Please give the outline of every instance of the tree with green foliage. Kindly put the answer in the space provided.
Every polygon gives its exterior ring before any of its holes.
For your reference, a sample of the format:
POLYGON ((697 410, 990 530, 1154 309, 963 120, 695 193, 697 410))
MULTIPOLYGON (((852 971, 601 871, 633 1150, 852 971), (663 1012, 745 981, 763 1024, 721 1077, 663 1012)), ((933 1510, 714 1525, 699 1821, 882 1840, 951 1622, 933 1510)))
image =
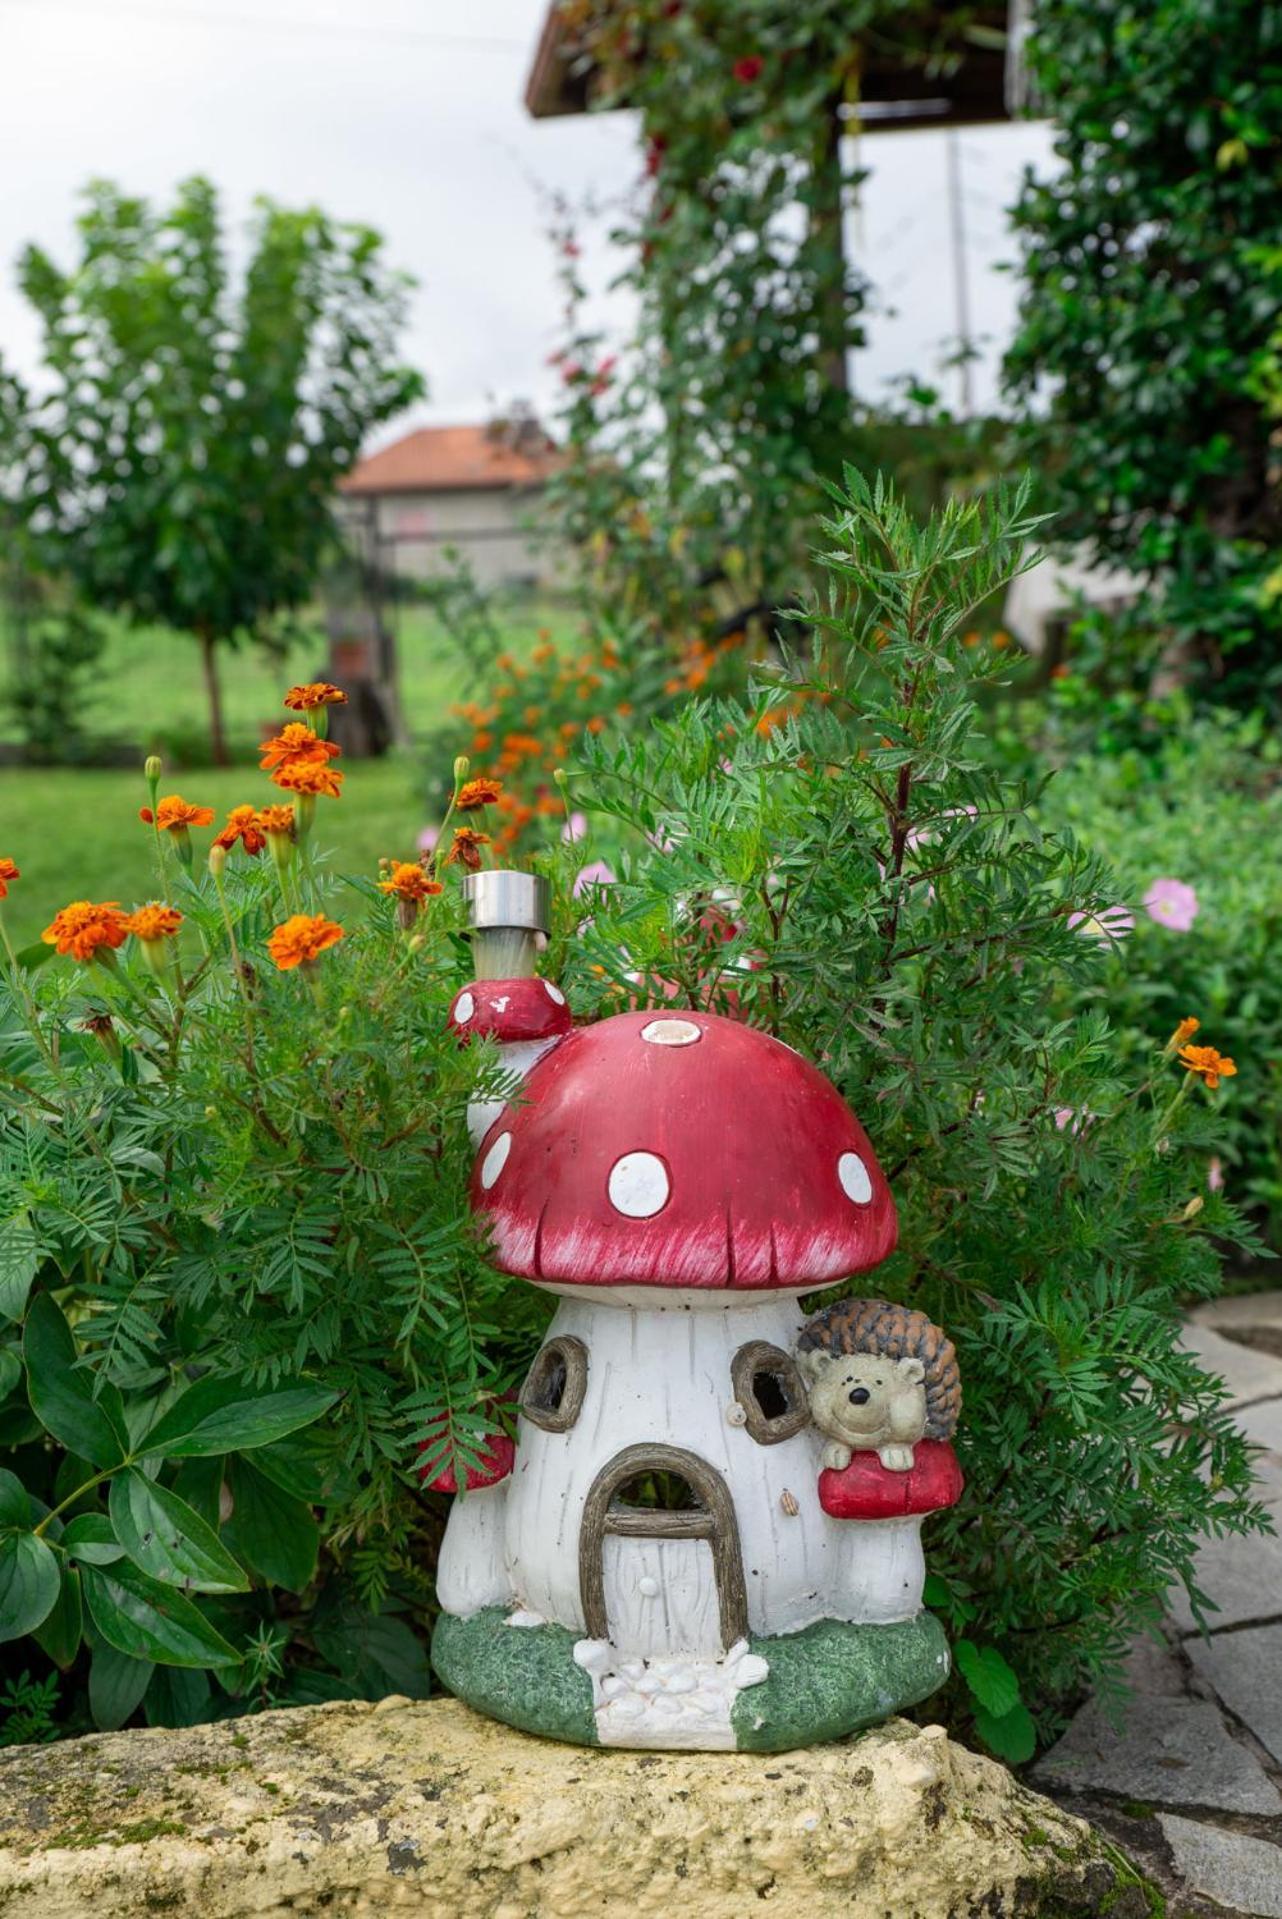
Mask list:
POLYGON ((80 259, 68 272, 35 246, 22 257, 20 283, 42 320, 45 379, 34 393, 13 390, 0 416, 0 470, 52 569, 69 574, 88 603, 190 634, 201 648, 215 761, 227 761, 219 688, 218 648, 269 635, 275 623, 306 604, 334 529, 334 493, 368 433, 422 394, 421 376, 395 359, 409 282, 386 265, 380 236, 367 227, 338 223, 315 208, 295 212, 261 199, 255 209, 247 269, 239 283, 230 268, 214 188, 199 178, 186 182, 163 212, 103 181, 91 185, 79 224, 80 259))
MULTIPOLYGON (((1149 1019, 1146 1043, 1114 1030, 1091 990, 1110 978, 1116 885, 1101 860, 1033 816, 1039 788, 996 771, 979 730, 977 704, 1003 676, 1001 652, 967 642, 976 606, 1017 573, 1034 527, 1022 495, 951 505, 919 527, 898 498, 852 473, 825 529, 826 600, 811 610, 817 637, 785 673, 763 674, 754 702, 697 702, 627 740, 596 738, 574 798, 635 848, 616 885, 598 887, 565 971, 576 1007, 607 1010, 628 999, 719 1010, 752 1021, 819 1061, 866 1123, 900 1212, 899 1248, 865 1283, 868 1292, 921 1309, 957 1342, 965 1398, 957 1444, 969 1486, 960 1506, 932 1523, 928 1596, 954 1637, 956 1672, 943 1706, 952 1723, 1015 1762, 1056 1729, 1085 1684, 1113 1678, 1131 1636, 1157 1623, 1172 1583, 1196 1592, 1193 1554, 1202 1535, 1259 1526, 1246 1443, 1226 1412, 1223 1388, 1180 1343, 1183 1304, 1219 1289, 1223 1247, 1253 1244, 1248 1227, 1207 1177, 1212 1154, 1224 1146, 1233 1080, 1214 1091, 1180 1053, 1168 1013, 1149 1019)), ((1186 1005, 1210 1043, 1223 1038, 1210 1006, 1186 1005)))
POLYGON ((1059 536, 1087 543, 1097 559, 1133 572, 1142 600, 1128 627, 1143 666, 1161 654, 1244 697, 1282 697, 1282 503, 1275 438, 1282 249, 1278 243, 1282 166, 1282 15, 1255 0, 1163 0, 1099 6, 1096 0, 1039 0, 1027 56, 1040 107, 1055 123, 1057 168, 1045 178, 1028 177, 1014 212, 1024 285, 1020 326, 1006 363, 1006 394, 1026 411, 1018 454, 1038 467, 1059 536))

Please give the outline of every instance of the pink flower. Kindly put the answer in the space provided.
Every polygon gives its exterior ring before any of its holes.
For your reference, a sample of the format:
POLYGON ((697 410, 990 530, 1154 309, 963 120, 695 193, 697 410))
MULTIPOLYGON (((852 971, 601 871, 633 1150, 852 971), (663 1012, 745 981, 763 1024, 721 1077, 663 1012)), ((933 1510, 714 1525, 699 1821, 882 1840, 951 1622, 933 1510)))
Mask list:
POLYGON ((573 889, 573 897, 578 898, 590 887, 596 885, 607 885, 615 883, 617 876, 605 861, 596 861, 584 866, 576 878, 573 889))
POLYGON ((441 833, 436 825, 428 825, 421 832, 418 839, 418 848, 421 853, 430 853, 435 850, 441 833))
POLYGON ((1210 1191, 1217 1192, 1223 1190, 1225 1182, 1221 1159, 1218 1155, 1213 1157, 1208 1161, 1207 1170, 1207 1186, 1210 1191))
POLYGON ((1098 915, 1092 915, 1081 912, 1070 914, 1068 923, 1071 929, 1079 929, 1086 935, 1105 941, 1121 941, 1130 935, 1135 925, 1135 916, 1129 909, 1121 905, 1115 905, 1103 909, 1098 915))
POLYGON ((572 811, 563 826, 561 836, 563 842, 569 844, 580 840, 587 836, 588 825, 586 817, 581 811, 572 811))
POLYGON ((1183 933, 1190 931, 1199 911, 1199 904, 1195 890, 1192 886, 1178 879, 1163 877, 1155 880, 1144 895, 1143 904, 1151 919, 1171 930, 1183 933))
POLYGON ((1071 1107, 1062 1107, 1055 1110, 1053 1117, 1057 1130, 1062 1131, 1069 1129, 1075 1134, 1080 1133, 1095 1115, 1089 1108, 1078 1109, 1071 1107))
MULTIPOLYGON (((905 844, 906 850, 914 850, 923 845, 930 845, 937 838, 935 822, 923 826, 911 828, 906 836, 905 844)), ((938 816, 939 821, 957 818, 978 818, 978 809, 973 804, 960 807, 945 808, 938 816)))

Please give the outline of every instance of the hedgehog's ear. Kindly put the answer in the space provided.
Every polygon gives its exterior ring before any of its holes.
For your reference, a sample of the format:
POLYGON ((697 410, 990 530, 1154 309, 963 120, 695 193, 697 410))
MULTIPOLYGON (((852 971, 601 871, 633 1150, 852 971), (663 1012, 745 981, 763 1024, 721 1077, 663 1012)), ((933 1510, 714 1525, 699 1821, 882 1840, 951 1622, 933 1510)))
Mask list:
POLYGON ((898 1360, 898 1370, 901 1380, 918 1385, 925 1380, 925 1368, 923 1363, 919 1358, 907 1357, 898 1360))
POLYGON ((833 1356, 816 1347, 801 1351, 798 1355, 798 1365, 804 1379, 813 1384, 819 1379, 827 1362, 833 1356))

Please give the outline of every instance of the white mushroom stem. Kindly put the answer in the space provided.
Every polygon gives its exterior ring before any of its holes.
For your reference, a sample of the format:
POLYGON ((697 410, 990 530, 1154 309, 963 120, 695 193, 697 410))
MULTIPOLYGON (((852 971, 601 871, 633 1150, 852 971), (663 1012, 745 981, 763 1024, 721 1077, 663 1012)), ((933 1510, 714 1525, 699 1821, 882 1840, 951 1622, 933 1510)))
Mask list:
POLYGON ((884 1624, 913 1618, 920 1612, 926 1571, 921 1542, 922 1515, 884 1520, 846 1520, 839 1522, 836 1575, 834 1580, 835 1616, 851 1622, 884 1624))
POLYGON ((454 1498, 441 1548, 436 1575, 437 1601, 446 1613, 465 1618, 486 1607, 507 1604, 513 1597, 504 1556, 504 1524, 508 1479, 496 1484, 466 1492, 454 1498))

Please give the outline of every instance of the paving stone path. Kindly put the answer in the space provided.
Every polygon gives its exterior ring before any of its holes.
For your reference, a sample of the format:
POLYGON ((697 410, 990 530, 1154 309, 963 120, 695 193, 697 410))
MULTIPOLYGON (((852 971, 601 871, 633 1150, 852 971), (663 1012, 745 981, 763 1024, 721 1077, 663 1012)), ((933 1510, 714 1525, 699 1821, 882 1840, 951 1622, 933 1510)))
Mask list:
POLYGON ((1035 1767, 1032 1782, 1111 1832, 1166 1891, 1169 1919, 1222 1919, 1225 1913, 1282 1919, 1282 1291, 1218 1301, 1195 1312, 1185 1342, 1229 1385, 1235 1417, 1258 1447, 1259 1496, 1274 1516, 1278 1536, 1208 1540, 1197 1555, 1197 1584, 1217 1604, 1208 1638, 1198 1630, 1183 1596, 1174 1604, 1162 1643, 1147 1638, 1132 1648, 1128 1674, 1135 1693, 1116 1725, 1095 1703, 1086 1704, 1057 1745, 1035 1767))

